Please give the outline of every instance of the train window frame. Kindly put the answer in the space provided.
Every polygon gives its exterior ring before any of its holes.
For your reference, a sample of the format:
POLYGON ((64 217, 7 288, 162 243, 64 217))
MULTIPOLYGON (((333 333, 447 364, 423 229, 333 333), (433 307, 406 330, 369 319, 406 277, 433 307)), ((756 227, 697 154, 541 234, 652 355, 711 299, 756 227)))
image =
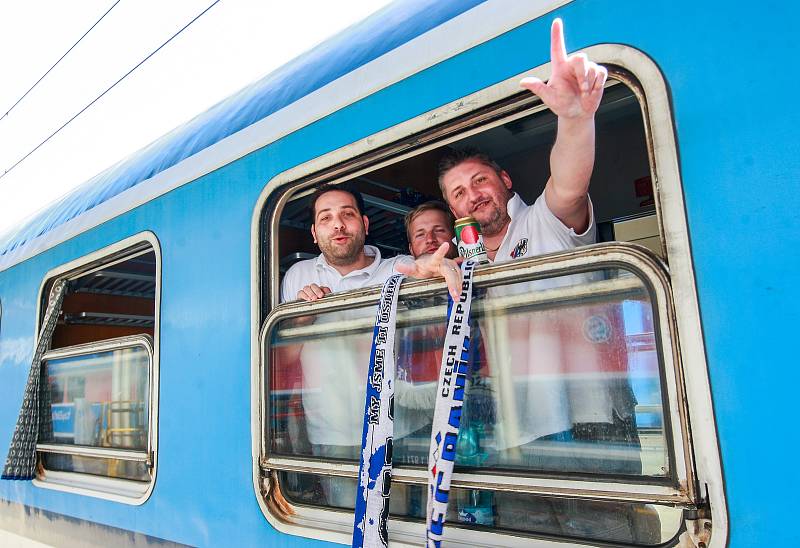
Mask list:
MULTIPOLYGON (((545 108, 535 97, 519 94, 519 77, 532 74, 544 79, 549 72, 548 63, 284 172, 269 181, 256 204, 251 227, 252 251, 251 369, 253 482, 260 508, 269 522, 281 531, 307 537, 348 542, 353 517, 340 511, 290 505, 280 494, 276 470, 318 472, 318 462, 270 457, 267 452, 268 426, 265 392, 267 376, 264 339, 268 328, 279 318, 298 311, 322 311, 320 303, 278 303, 278 277, 262 275, 262 271, 277 272, 277 222, 289 198, 322 182, 342 182, 545 108), (270 240, 261 236, 269 226, 270 240)), ((657 329, 668 329, 664 347, 672 349, 675 360, 674 375, 666 375, 663 388, 670 403, 669 414, 677 413, 678 420, 672 422, 670 435, 675 443, 676 464, 684 463, 686 474, 679 474, 679 496, 624 485, 628 492, 609 481, 603 489, 592 489, 582 482, 536 478, 521 489, 527 492, 583 498, 678 504, 690 509, 708 500, 709 478, 713 478, 716 504, 711 510, 716 526, 727 531, 727 516, 722 489, 721 472, 700 321, 669 96, 663 76, 651 59, 637 49, 617 44, 601 44, 584 50, 592 59, 609 67, 609 79, 631 88, 642 110, 651 176, 654 183, 656 217, 667 264, 659 267, 666 277, 659 282, 670 304, 657 329)), ((614 254, 627 267, 637 253, 658 265, 658 260, 631 244, 609 243, 532 260, 545 269, 562 260, 568 262, 589 253, 614 254)), ((377 299, 378 288, 335 297, 340 309, 377 299)), ((393 519, 392 534, 397 538, 419 539, 421 525, 393 519)), ((326 474, 355 477, 354 465, 330 462, 326 474)), ((429 289, 437 286, 435 280, 404 285, 401 295, 419 283, 429 289)), ((416 479, 405 470, 394 477, 401 483, 416 479)), ((520 268, 511 262, 500 267, 512 273, 520 268)), ((488 475, 477 484, 489 484, 499 479, 488 475)), ((499 533, 486 533, 488 543, 499 533)), ((459 532, 448 536, 458 543, 459 532)), ((465 481, 464 487, 477 486, 465 481)))
MULTIPOLYGON (((44 474, 37 474, 32 483, 37 487, 99 498, 137 506, 147 501, 155 486, 158 467, 159 379, 159 366, 161 291, 161 248, 156 235, 148 230, 112 244, 52 269, 46 273, 40 286, 36 318, 41 318, 44 312, 42 308, 49 284, 59 278, 69 280, 79 278, 99 269, 108 267, 146 253, 153 253, 155 258, 155 278, 153 335, 129 335, 52 349, 44 353, 43 360, 78 356, 90 353, 136 347, 144 347, 148 356, 148 433, 145 451, 109 448, 72 447, 55 444, 37 444, 37 454, 45 453, 140 462, 147 463, 149 481, 139 481, 94 475, 86 473, 44 469, 44 474)), ((39 339, 40 321, 36 320, 35 341, 39 339)))
MULTIPOLYGON (((478 267, 475 274, 476 287, 488 284, 495 287, 510 283, 521 283, 609 268, 621 268, 635 275, 648 289, 655 319, 656 340, 660 342, 659 376, 662 386, 662 401, 665 423, 664 430, 670 473, 668 478, 642 476, 626 478, 563 473, 533 474, 492 474, 476 471, 454 473, 452 484, 453 488, 502 490, 543 496, 568 494, 574 498, 613 502, 691 505, 696 495, 684 486, 693 485, 691 470, 691 454, 685 445, 679 390, 680 364, 669 327, 674 321, 672 304, 669 293, 669 274, 657 257, 636 245, 624 243, 586 245, 577 250, 478 267)), ((368 289, 342 292, 311 304, 299 301, 280 305, 267 319, 261 333, 262 363, 269 364, 269 337, 280 322, 310 313, 321 314, 332 311, 349 310, 371 304, 377 305, 380 289, 376 286, 368 289)), ((270 438, 269 425, 265 414, 262 465, 272 471, 292 472, 357 477, 358 463, 336 462, 309 456, 270 456, 267 444, 270 438)), ((405 282, 400 291, 400 300, 416 299, 446 292, 443 282, 422 280, 405 282)), ((427 470, 394 467, 392 481, 407 484, 427 485, 427 470)), ((392 525, 392 536, 402 541, 413 542, 422 532, 422 524, 405 523, 398 528, 396 520, 392 525)), ((448 538, 455 541, 467 539, 477 531, 453 528, 448 531, 448 538)), ((298 504, 293 507, 296 512, 315 516, 323 510, 318 507, 302 507, 298 504)), ((506 541, 513 537, 503 532, 489 532, 484 534, 500 536, 506 541)), ((268 377, 264 375, 262 391, 268 393, 268 377)), ((569 287, 564 291, 580 293, 580 289, 569 287)), ((368 317, 361 320, 369 323, 372 318, 368 317)), ((325 509, 339 514, 335 509, 325 509)))

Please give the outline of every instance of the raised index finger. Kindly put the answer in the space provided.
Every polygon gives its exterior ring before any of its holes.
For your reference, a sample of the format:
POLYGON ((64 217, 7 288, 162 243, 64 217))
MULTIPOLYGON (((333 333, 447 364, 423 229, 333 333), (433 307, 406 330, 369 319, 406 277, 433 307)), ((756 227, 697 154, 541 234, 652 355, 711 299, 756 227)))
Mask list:
POLYGON ((551 62, 554 64, 558 64, 566 62, 567 57, 565 43, 563 28, 563 22, 560 18, 556 18, 551 25, 551 62))

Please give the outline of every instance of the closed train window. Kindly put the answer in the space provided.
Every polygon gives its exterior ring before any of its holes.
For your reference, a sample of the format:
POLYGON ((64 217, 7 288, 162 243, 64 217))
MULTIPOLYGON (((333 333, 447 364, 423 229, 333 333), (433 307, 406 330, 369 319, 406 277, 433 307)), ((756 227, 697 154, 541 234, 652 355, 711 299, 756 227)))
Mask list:
MULTIPOLYGON (((478 348, 470 368, 456 458, 457 474, 464 487, 457 490, 450 521, 461 527, 515 534, 545 534, 648 545, 662 544, 677 533, 681 512, 666 505, 569 501, 526 494, 526 476, 557 477, 599 490, 606 482, 652 486, 653 495, 671 489, 677 494, 681 473, 673 464, 675 457, 669 426, 671 406, 662 381, 662 370, 674 375, 673 366, 662 363, 665 355, 658 319, 664 309, 647 278, 626 268, 610 266, 568 275, 531 278, 532 266, 525 260, 499 271, 478 271, 471 323, 472 342, 478 348), (522 519, 528 514, 542 512, 537 519, 522 519)), ((284 471, 278 476, 284 497, 296 504, 320 504, 352 511, 356 488, 355 478, 332 475, 343 466, 357 470, 363 417, 364 383, 373 332, 375 300, 341 310, 341 303, 334 300, 312 315, 306 305, 276 315, 265 333, 265 345, 270 351, 267 453, 279 459, 305 459, 318 473, 284 471)), ((395 398, 394 455, 395 478, 410 482, 393 484, 391 513, 400 518, 423 520, 427 494, 424 479, 419 474, 427 460, 436 387, 445 329, 446 300, 441 291, 413 292, 400 295, 397 332, 398 364, 395 398)))
POLYGON ((47 379, 43 397, 49 399, 51 425, 45 438, 40 437, 37 449, 43 471, 38 478, 38 485, 65 490, 72 490, 136 503, 144 501, 152 486, 155 473, 157 412, 157 334, 159 259, 155 239, 148 235, 144 241, 122 243, 85 259, 80 266, 68 265, 44 284, 42 312, 43 317, 51 286, 58 279, 66 280, 66 288, 48 350, 41 360, 47 379))
MULTIPOLYGON (((470 370, 449 509, 447 538, 457 543, 488 545, 524 544, 533 538, 651 546, 674 542, 684 530, 685 510, 694 511, 699 503, 687 413, 682 397, 684 384, 667 250, 653 179, 658 177, 640 85, 628 72, 611 66, 609 83, 597 116, 597 157, 590 187, 599 243, 555 254, 481 266, 476 271, 471 328, 479 343, 470 370)), ((279 301, 280 278, 294 262, 320 254, 310 233, 309 194, 320 183, 355 185, 361 191, 370 223, 368 241, 385 257, 409 253, 402 216, 418 204, 440 197, 437 181, 437 162, 450 148, 479 147, 512 176, 514 190, 530 205, 542 192, 549 173, 549 152, 555 137, 556 118, 530 95, 516 93, 509 83, 507 98, 418 133, 402 135, 387 129, 386 147, 353 158, 340 151, 331 155, 348 160, 329 169, 330 159, 318 162, 326 171, 294 170, 264 195, 257 238, 260 253, 258 391, 258 482, 267 517, 277 527, 293 533, 348 541, 351 530, 361 436, 365 384, 378 287, 329 295, 315 303, 279 301)), ((441 359, 447 297, 441 280, 405 282, 400 293, 396 341, 398 356, 395 401, 394 461, 389 524, 391 539, 414 543, 424 536, 428 450, 438 370, 441 359)))

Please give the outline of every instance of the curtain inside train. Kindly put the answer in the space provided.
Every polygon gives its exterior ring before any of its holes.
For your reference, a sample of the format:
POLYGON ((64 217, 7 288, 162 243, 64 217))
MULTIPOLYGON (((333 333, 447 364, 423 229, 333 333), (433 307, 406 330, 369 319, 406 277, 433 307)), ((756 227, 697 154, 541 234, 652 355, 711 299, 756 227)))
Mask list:
POLYGON ((52 418, 49 386, 46 368, 42 368, 42 358, 49 348, 67 287, 67 281, 62 279, 54 283, 50 293, 35 352, 33 357, 21 408, 2 474, 2 479, 15 480, 32 480, 36 475, 36 446, 39 439, 50 439, 52 435, 52 418))

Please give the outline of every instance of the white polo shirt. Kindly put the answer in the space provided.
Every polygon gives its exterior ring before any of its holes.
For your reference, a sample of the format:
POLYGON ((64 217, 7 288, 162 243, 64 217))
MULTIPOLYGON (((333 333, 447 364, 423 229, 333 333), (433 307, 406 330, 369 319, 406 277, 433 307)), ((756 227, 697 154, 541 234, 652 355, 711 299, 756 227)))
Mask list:
POLYGON ((383 284, 392 274, 397 273, 395 267, 399 261, 411 261, 409 256, 402 255, 387 259, 382 259, 379 249, 367 244, 364 248, 366 256, 375 258, 366 268, 353 271, 343 276, 334 267, 330 265, 322 254, 315 258, 301 261, 293 265, 287 272, 282 282, 281 289, 281 303, 296 300, 299 292, 302 288, 313 283, 330 288, 333 293, 383 284))
MULTIPOLYGON (((364 412, 365 385, 372 340, 372 330, 358 333, 347 333, 305 342, 299 356, 303 373, 302 400, 309 440, 312 444, 334 446, 360 446, 364 412)), ((323 255, 294 264, 286 274, 282 283, 281 302, 296 300, 298 291, 312 283, 329 287, 333 292, 337 292, 383 284, 391 275, 397 273, 395 267, 399 262, 413 260, 407 255, 383 260, 377 247, 365 246, 366 256, 375 258, 367 267, 342 275, 326 261, 323 255)), ((394 436, 398 440, 430 422, 430 413, 397 405, 394 436)), ((318 325, 328 324, 332 335, 349 320, 366 317, 374 318, 375 310, 374 305, 363 308, 325 313, 319 320, 318 325)), ((412 393, 424 395, 424 399, 431 400, 435 397, 436 383, 426 383, 419 386, 397 379, 395 391, 400 401, 412 393)), ((420 396, 411 396, 412 401, 420 396)))
MULTIPOLYGON (((568 430, 577 422, 610 422, 612 408, 608 391, 602 381, 588 382, 584 379, 576 384, 570 370, 571 356, 570 343, 563 335, 565 322, 570 325, 575 322, 575 313, 568 310, 557 309, 504 316, 489 316, 481 322, 491 381, 495 393, 498 420, 495 426, 495 439, 498 450, 518 446, 547 435, 568 430)), ((585 232, 579 234, 559 220, 548 208, 543 193, 530 207, 515 193, 506 205, 511 221, 493 262, 501 262, 567 250, 595 242, 596 228, 590 202, 590 223, 585 232)), ((587 282, 592 276, 580 274, 490 288, 487 293, 487 300, 587 282)))
POLYGON ((508 230, 498 249, 493 262, 500 262, 561 251, 594 243, 596 239, 596 229, 591 201, 589 202, 590 210, 590 218, 589 227, 581 234, 576 233, 574 229, 568 227, 549 210, 543 193, 539 196, 532 206, 526 205, 516 192, 507 204, 507 210, 511 220, 508 230))

